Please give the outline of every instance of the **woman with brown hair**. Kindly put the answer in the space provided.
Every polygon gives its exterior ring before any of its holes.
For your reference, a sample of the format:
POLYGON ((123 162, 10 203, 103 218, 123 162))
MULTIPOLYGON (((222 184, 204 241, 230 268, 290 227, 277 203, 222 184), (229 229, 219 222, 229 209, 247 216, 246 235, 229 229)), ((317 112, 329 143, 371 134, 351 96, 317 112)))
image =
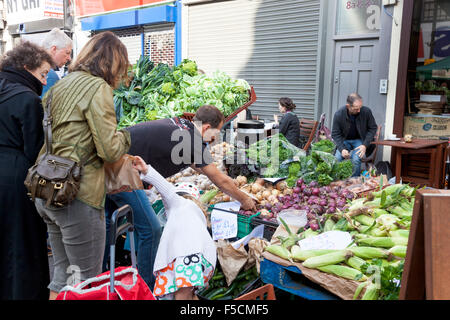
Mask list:
MULTIPOLYGON (((54 299, 62 288, 68 284, 72 285, 98 275, 102 270, 102 264, 105 242, 105 229, 104 204, 106 191, 105 186, 104 162, 115 162, 129 150, 130 138, 128 131, 117 131, 117 126, 113 101, 113 91, 126 76, 129 64, 126 47, 112 32, 103 32, 90 39, 69 67, 69 74, 54 85, 43 98, 44 106, 51 94, 52 135, 52 153, 59 156, 66 157, 83 164, 80 188, 75 200, 67 206, 62 208, 46 207, 43 199, 36 199, 36 208, 46 223, 54 259, 54 277, 49 285, 50 299, 54 299)), ((44 154, 45 146, 40 150, 44 154)))
POLYGON ((53 60, 46 51, 28 42, 23 42, 12 50, 7 52, 0 61, 0 109, 2 113, 0 121, 0 300, 46 299, 48 295, 47 285, 49 278, 45 225, 37 213, 33 203, 28 197, 24 182, 28 168, 34 164, 44 139, 42 127, 43 114, 41 104, 40 95, 43 87, 46 83, 46 76, 53 64, 53 60))

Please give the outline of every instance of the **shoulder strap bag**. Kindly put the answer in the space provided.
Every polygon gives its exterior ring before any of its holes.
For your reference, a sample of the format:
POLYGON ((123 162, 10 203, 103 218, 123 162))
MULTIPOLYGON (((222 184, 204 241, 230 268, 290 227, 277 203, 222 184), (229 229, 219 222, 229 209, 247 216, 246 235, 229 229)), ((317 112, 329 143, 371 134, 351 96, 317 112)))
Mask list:
POLYGON ((52 132, 51 128, 52 122, 51 110, 52 90, 50 90, 48 99, 44 108, 44 116, 43 123, 46 147, 46 151, 38 160, 35 165, 28 169, 28 173, 24 182, 31 200, 35 202, 35 198, 39 198, 46 201, 46 207, 63 207, 69 205, 76 197, 79 190, 82 172, 83 160, 79 163, 69 158, 59 156, 52 154, 52 132))

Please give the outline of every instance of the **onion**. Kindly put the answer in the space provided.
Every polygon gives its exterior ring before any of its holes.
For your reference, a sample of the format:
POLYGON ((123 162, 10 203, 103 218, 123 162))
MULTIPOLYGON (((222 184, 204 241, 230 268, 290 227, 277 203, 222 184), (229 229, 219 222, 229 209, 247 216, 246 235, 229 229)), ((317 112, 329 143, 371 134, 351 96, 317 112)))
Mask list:
POLYGON ((294 209, 299 210, 300 210, 300 205, 296 204, 294 204, 293 207, 294 209))
POLYGON ((294 187, 293 190, 293 191, 295 194, 299 194, 301 192, 301 188, 297 186, 298 187, 294 187))
POLYGON ((320 193, 320 189, 318 188, 313 188, 311 191, 312 194, 318 196, 320 193))
POLYGON ((328 206, 327 213, 335 213, 336 212, 336 208, 334 206, 330 206, 329 208, 328 206))
POLYGON ((254 183, 251 186, 251 190, 253 194, 257 194, 258 192, 262 191, 262 186, 260 184, 254 183))
POLYGON ((276 189, 273 189, 272 191, 272 195, 275 195, 276 196, 280 195, 280 191, 276 189))
POLYGON ((311 230, 315 231, 319 229, 319 227, 316 221, 312 221, 314 222, 310 222, 310 226, 311 230))
POLYGON ((267 210, 271 210, 272 208, 272 204, 270 203, 266 203, 265 206, 267 210))
POLYGON ((285 181, 281 181, 277 183, 276 183, 275 187, 280 191, 282 191, 287 188, 287 183, 285 181))
POLYGON ((263 187, 264 187, 265 181, 265 180, 261 178, 257 178, 255 181, 255 183, 261 185, 263 187))
POLYGON ((303 190, 303 194, 308 195, 306 196, 311 196, 312 193, 310 188, 306 188, 303 190))
POLYGON ((327 205, 328 204, 326 200, 325 199, 321 199, 319 202, 319 205, 323 207, 327 205))
POLYGON ((298 185, 296 186, 301 186, 304 182, 304 181, 301 177, 300 179, 298 179, 296 184, 298 185))
POLYGON ((247 177, 245 176, 238 176, 237 178, 236 176, 236 181, 238 181, 239 185, 240 186, 245 185, 247 182, 247 177))
POLYGON ((268 190, 264 190, 262 193, 262 197, 266 199, 268 199, 271 194, 272 193, 268 190))
POLYGON ((312 188, 318 187, 318 182, 314 181, 312 181, 309 183, 309 187, 312 188))

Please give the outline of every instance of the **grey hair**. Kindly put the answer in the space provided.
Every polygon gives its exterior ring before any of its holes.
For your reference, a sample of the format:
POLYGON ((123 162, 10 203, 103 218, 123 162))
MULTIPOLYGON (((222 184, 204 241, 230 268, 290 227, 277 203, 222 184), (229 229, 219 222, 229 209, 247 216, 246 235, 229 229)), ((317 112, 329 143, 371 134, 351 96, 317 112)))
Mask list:
POLYGON ((357 93, 350 93, 352 94, 348 95, 347 100, 347 105, 348 103, 351 107, 355 101, 362 101, 362 97, 357 93))
POLYGON ((58 28, 54 28, 49 32, 47 34, 41 44, 42 47, 47 50, 51 48, 52 46, 56 46, 57 49, 62 49, 67 48, 67 47, 72 45, 72 39, 68 36, 63 31, 58 28))

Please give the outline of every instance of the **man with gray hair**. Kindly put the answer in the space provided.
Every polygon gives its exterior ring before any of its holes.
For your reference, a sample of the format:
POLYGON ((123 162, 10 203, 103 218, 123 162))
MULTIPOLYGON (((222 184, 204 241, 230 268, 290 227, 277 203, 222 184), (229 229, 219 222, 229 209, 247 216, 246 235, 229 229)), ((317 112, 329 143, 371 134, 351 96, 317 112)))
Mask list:
MULTIPOLYGON (((72 46, 72 39, 65 33, 61 30, 57 28, 53 28, 45 37, 42 42, 41 45, 50 55, 53 59, 57 68, 61 68, 68 62, 71 60, 72 46)), ((52 68, 48 74, 47 81, 47 85, 43 86, 43 91, 41 97, 42 98, 49 89, 60 79, 58 75, 52 68)))
POLYGON ((363 102, 361 97, 358 93, 353 93, 348 96, 346 105, 337 110, 333 118, 332 131, 332 138, 337 146, 336 155, 337 160, 341 161, 345 159, 351 159, 353 166, 353 176, 359 176, 361 172, 361 159, 365 154, 369 155, 371 149, 367 150, 371 145, 377 130, 377 125, 371 111, 368 107, 363 106, 363 102))

